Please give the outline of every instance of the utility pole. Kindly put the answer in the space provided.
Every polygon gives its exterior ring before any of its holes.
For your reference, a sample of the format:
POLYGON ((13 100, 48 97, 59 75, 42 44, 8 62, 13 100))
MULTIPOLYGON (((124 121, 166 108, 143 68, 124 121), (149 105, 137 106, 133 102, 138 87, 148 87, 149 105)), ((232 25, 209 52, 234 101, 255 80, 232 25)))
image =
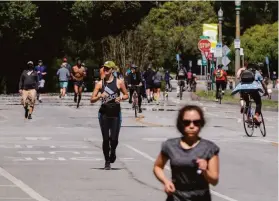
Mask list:
MULTIPOLYGON (((236 18, 236 30, 235 45, 236 43, 236 42, 240 42, 240 16, 241 4, 241 0, 236 0, 235 2, 236 18)), ((237 84, 238 81, 236 77, 238 69, 240 68, 240 44, 239 47, 235 47, 235 83, 237 84)))
MULTIPOLYGON (((222 26, 223 16, 223 12, 221 8, 220 8, 218 12, 219 29, 219 35, 218 33, 219 37, 219 43, 223 44, 222 43, 222 26)), ((218 57, 218 65, 222 64, 222 56, 220 57, 218 57)))

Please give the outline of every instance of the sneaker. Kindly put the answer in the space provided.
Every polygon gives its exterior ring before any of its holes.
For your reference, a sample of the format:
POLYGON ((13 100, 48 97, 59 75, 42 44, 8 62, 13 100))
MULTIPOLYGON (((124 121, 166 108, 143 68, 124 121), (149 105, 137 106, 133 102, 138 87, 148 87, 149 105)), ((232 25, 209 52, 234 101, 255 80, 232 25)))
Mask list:
POLYGON ((111 168, 110 163, 111 162, 107 161, 106 160, 104 170, 110 170, 111 168))
POLYGON ((114 163, 116 159, 116 155, 114 150, 114 152, 112 151, 110 155, 110 163, 114 163))
POLYGON ((138 112, 141 113, 142 113, 142 109, 140 107, 138 112))
POLYGON ((32 117, 30 113, 28 116, 28 119, 32 119, 32 117))
POLYGON ((226 92, 222 91, 222 95, 224 95, 224 93, 226 92))
POLYGON ((133 103, 132 102, 132 100, 129 100, 129 104, 133 103))
POLYGON ((217 102, 220 100, 218 99, 214 100, 217 102))
POLYGON ((42 103, 42 100, 39 100, 39 103, 42 103))

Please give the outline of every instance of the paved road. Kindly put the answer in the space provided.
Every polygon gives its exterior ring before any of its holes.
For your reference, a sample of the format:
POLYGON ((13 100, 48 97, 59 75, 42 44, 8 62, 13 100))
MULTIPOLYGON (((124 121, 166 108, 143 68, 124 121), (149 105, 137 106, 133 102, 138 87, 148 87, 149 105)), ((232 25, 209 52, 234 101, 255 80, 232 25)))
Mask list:
MULTIPOLYGON (((152 171, 153 161, 160 149, 161 143, 165 139, 180 136, 174 126, 178 108, 187 103, 199 104, 206 112, 207 124, 202 133, 203 137, 214 141, 221 149, 220 155, 221 169, 219 186, 213 188, 213 201, 260 201, 264 200, 273 201, 278 200, 277 195, 278 186, 277 161, 278 144, 277 139, 278 127, 277 129, 278 116, 277 112, 264 111, 267 128, 267 137, 263 138, 257 129, 255 137, 249 138, 245 136, 238 107, 233 105, 221 105, 213 103, 191 101, 187 92, 182 101, 176 100, 175 93, 171 93, 168 101, 158 104, 148 104, 144 102, 142 118, 135 119, 128 103, 123 103, 123 125, 121 129, 120 142, 117 152, 118 158, 111 171, 102 170, 104 163, 101 148, 101 136, 97 119, 98 106, 90 106, 89 99, 90 94, 86 94, 86 100, 82 100, 81 106, 78 110, 73 105, 71 96, 61 101, 56 97, 44 96, 44 102, 37 106, 32 120, 24 120, 23 113, 18 97, 0 96, 0 200, 74 201, 136 201, 165 200, 165 196, 162 186, 154 177, 152 171)), ((166 170, 167 175, 170 171, 166 170)))

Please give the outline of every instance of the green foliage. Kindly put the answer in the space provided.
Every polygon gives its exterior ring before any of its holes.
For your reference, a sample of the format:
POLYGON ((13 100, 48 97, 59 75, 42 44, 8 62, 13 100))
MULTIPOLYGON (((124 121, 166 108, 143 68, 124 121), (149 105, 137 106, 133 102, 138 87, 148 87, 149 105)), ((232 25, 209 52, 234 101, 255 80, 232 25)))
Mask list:
POLYGON ((241 46, 244 48, 245 54, 246 59, 251 62, 262 62, 264 61, 266 56, 267 56, 271 59, 273 59, 277 60, 278 58, 278 24, 277 22, 273 24, 256 25, 248 29, 247 29, 241 38, 241 46))
POLYGON ((39 21, 39 17, 36 16, 37 8, 37 6, 30 2, 26 1, 20 2, 21 1, 16 1, 12 2, 1 2, 0 5, 0 39, 6 39, 8 38, 17 39, 21 42, 28 39, 32 39, 33 36, 35 31, 40 27, 39 21))

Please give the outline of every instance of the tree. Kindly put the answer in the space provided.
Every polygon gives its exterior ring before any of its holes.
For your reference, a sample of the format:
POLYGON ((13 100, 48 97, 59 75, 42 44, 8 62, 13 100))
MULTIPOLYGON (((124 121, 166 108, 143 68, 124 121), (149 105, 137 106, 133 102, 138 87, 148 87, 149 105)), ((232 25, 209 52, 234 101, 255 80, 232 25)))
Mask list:
POLYGON ((257 25, 247 29, 241 38, 241 45, 244 49, 245 57, 249 62, 262 62, 264 61, 266 56, 267 56, 272 60, 278 60, 278 23, 276 22, 272 24, 257 25))

